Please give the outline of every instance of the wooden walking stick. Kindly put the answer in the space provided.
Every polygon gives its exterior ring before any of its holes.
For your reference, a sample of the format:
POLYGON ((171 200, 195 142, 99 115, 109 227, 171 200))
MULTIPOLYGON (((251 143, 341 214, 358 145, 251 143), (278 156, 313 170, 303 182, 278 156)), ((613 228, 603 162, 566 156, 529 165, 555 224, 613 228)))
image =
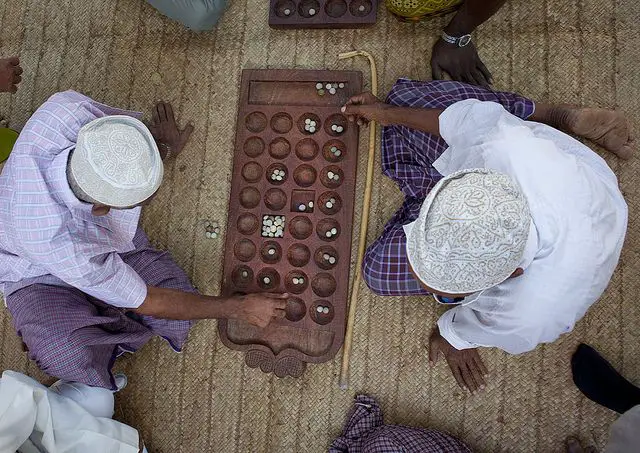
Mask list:
MULTIPOLYGON (((356 264, 356 272, 351 294, 344 342, 342 364, 339 383, 341 389, 346 390, 349 384, 349 370, 354 326, 359 288, 362 280, 362 273, 361 268, 366 246, 371 195, 375 157, 376 131, 376 123, 370 120, 369 127, 369 148, 367 169, 361 222, 360 227, 358 253, 356 264)), ((363 56, 367 58, 370 64, 371 80, 371 91, 376 97, 378 88, 377 73, 375 62, 371 54, 364 51, 353 51, 339 54, 337 59, 342 59, 351 58, 357 56, 363 56)))

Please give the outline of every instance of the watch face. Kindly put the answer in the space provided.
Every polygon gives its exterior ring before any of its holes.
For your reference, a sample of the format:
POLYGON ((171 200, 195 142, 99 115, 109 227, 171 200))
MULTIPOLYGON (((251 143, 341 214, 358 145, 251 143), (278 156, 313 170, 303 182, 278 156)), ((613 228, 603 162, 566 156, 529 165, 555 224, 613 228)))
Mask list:
POLYGON ((465 35, 461 37, 460 37, 458 42, 458 46, 461 47, 467 46, 471 41, 471 35, 465 35))

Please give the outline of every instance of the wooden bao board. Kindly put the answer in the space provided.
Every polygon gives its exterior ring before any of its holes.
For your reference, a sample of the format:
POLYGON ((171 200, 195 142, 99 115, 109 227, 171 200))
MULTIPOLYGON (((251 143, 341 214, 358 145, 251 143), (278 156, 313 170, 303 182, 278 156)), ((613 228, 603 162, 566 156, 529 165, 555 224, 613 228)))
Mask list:
POLYGON ((224 320, 218 323, 221 341, 229 348, 246 351, 245 362, 251 367, 259 367, 265 372, 273 372, 278 376, 302 376, 307 362, 320 363, 333 358, 343 343, 347 307, 358 144, 358 127, 341 115, 340 108, 348 99, 362 90, 362 73, 353 71, 285 70, 243 70, 241 92, 236 128, 236 137, 222 288, 224 295, 268 291, 289 293, 285 319, 275 320, 264 330, 238 320, 224 320), (284 237, 262 237, 264 215, 285 216, 284 237), (345 84, 344 88, 320 96, 316 87, 317 82, 345 84), (304 130, 305 119, 313 117, 318 125, 314 134, 304 130), (285 170, 284 181, 272 181, 273 168, 285 170), (314 201, 313 210, 299 211, 299 205, 314 201), (330 171, 341 176, 339 181, 331 181, 326 175, 330 171), (344 129, 342 133, 331 131, 331 124, 340 124, 344 129), (325 253, 338 260, 332 265, 324 259, 325 253), (325 232, 334 228, 339 233, 328 239, 325 232), (338 158, 330 150, 334 146, 342 151, 338 158), (325 205, 332 197, 336 202, 330 210, 325 205), (318 313, 318 306, 328 308, 328 313, 318 313), (303 278, 303 284, 294 285, 294 278, 303 278), (268 255, 269 248, 276 248, 276 255, 268 255), (270 284, 264 285, 264 276, 269 276, 270 284))
POLYGON ((269 25, 273 28, 361 28, 374 25, 377 19, 377 10, 378 0, 270 0, 269 25), (315 14, 309 15, 309 10, 314 10, 315 14))

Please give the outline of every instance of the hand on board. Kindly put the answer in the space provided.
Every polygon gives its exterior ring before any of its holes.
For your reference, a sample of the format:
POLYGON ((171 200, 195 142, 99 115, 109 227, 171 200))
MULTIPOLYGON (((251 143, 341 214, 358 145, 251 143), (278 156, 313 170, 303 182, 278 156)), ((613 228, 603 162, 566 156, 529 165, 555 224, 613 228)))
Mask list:
POLYGON ((375 121, 382 125, 386 125, 386 118, 384 113, 389 106, 382 102, 370 92, 365 92, 351 97, 342 108, 341 110, 347 117, 349 121, 354 122, 361 126, 366 125, 371 121, 375 121))
POLYGON ((232 299, 232 313, 230 317, 234 319, 240 319, 261 328, 267 327, 273 318, 283 318, 285 315, 285 309, 288 297, 288 294, 262 293, 253 293, 244 295, 234 296, 232 299))
POLYGON ((488 371, 476 349, 470 349, 458 350, 451 345, 440 333, 438 327, 435 327, 429 339, 429 361, 433 366, 438 360, 441 352, 446 360, 459 386, 464 389, 468 389, 472 394, 484 388, 486 384, 484 378, 488 375, 488 371))
POLYGON ((487 87, 492 83, 492 75, 481 60, 472 41, 467 45, 463 47, 448 43, 439 38, 433 47, 431 59, 432 77, 435 80, 444 78, 444 73, 448 73, 451 79, 475 85, 487 87))
POLYGON ((0 92, 8 92, 15 93, 17 90, 17 85, 22 81, 21 75, 23 71, 20 66, 19 57, 11 57, 13 58, 0 59, 0 92))
POLYGON ((170 103, 160 102, 152 109, 152 122, 149 128, 160 149, 163 159, 177 155, 182 151, 194 129, 190 123, 181 131, 176 124, 174 113, 170 103))

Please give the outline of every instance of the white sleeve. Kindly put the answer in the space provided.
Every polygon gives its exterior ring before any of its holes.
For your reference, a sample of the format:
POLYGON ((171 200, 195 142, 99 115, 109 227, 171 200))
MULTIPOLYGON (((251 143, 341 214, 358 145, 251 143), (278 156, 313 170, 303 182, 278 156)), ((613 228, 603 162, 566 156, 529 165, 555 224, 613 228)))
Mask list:
POLYGON ((453 346, 459 350, 480 347, 497 347, 511 354, 520 354, 534 349, 539 342, 539 336, 532 331, 528 332, 526 327, 518 320, 512 323, 506 316, 498 319, 499 315, 482 313, 476 311, 466 306, 457 306, 444 313, 438 321, 439 333, 453 346))

